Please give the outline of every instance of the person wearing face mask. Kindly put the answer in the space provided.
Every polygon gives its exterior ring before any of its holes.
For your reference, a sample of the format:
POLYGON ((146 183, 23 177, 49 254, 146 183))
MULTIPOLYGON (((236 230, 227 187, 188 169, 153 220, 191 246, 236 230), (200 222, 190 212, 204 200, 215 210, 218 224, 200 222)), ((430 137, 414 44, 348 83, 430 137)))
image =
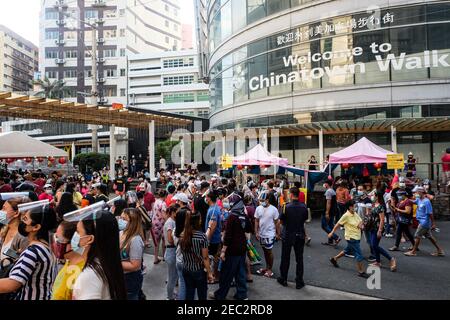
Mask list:
POLYGON ((409 152, 407 160, 406 167, 407 171, 406 176, 408 178, 414 177, 416 173, 416 160, 412 152, 409 152))
POLYGON ((52 294, 52 300, 72 300, 72 294, 73 284, 83 268, 85 264, 85 261, 82 256, 73 251, 70 246, 70 242, 77 228, 77 224, 73 222, 62 221, 58 227, 54 235, 53 252, 58 260, 65 260, 64 266, 59 272, 53 285, 52 294))
POLYGON ((15 293, 14 300, 50 300, 52 286, 56 273, 56 260, 49 245, 49 231, 55 227, 56 223, 56 217, 48 205, 43 209, 41 204, 38 208, 30 208, 26 212, 22 213, 18 227, 18 232, 24 237, 28 239, 29 244, 21 254, 14 266, 11 270, 8 278, 0 279, 0 294, 9 293, 15 293))
POLYGON ((412 209, 413 205, 412 200, 408 199, 406 191, 401 190, 396 193, 399 200, 394 210, 397 215, 398 224, 397 225, 395 245, 388 250, 393 251, 399 251, 399 245, 401 240, 402 234, 405 234, 408 239, 412 245, 409 250, 412 250, 414 243, 414 239, 410 231, 409 227, 412 222, 412 209))
POLYGON ((51 205, 53 208, 55 203, 54 201, 53 192, 51 184, 45 184, 43 190, 44 188, 44 192, 39 195, 38 198, 39 201, 44 200, 49 200, 50 205, 51 205))
POLYGON ((382 193, 378 191, 372 198, 373 206, 368 215, 364 219, 364 230, 369 232, 369 237, 371 250, 375 255, 375 261, 371 266, 381 267, 381 254, 390 262, 390 268, 392 272, 396 271, 397 267, 396 260, 383 248, 379 244, 383 233, 385 222, 385 206, 382 193))
POLYGON ((279 214, 277 208, 270 203, 271 194, 268 192, 263 192, 260 197, 260 206, 257 207, 255 213, 255 234, 263 249, 266 263, 266 269, 258 269, 257 273, 269 278, 273 276, 272 268, 273 266, 273 256, 272 249, 276 239, 280 239, 280 235, 279 214))
POLYGON ((164 225, 164 236, 166 248, 165 255, 165 260, 167 264, 168 269, 167 292, 167 300, 174 300, 176 297, 174 291, 178 278, 176 263, 176 247, 174 233, 176 226, 175 218, 176 216, 176 211, 178 210, 178 206, 168 206, 166 213, 166 221, 164 225))
POLYGON ((158 189, 156 196, 156 200, 154 206, 152 221, 152 230, 151 234, 153 239, 154 247, 154 264, 158 264, 161 260, 159 257, 159 249, 161 243, 162 245, 162 252, 164 258, 165 248, 165 244, 163 240, 163 229, 165 221, 165 217, 167 208, 165 200, 167 193, 164 189, 158 189))
POLYGON ((209 205, 204 196, 210 186, 209 182, 203 181, 200 185, 200 191, 195 193, 193 200, 194 212, 196 212, 200 213, 202 221, 202 231, 204 232, 208 231, 206 230, 207 224, 206 226, 205 222, 207 218, 207 213, 209 209, 209 205))
POLYGON ((55 198, 55 202, 56 206, 57 206, 60 200, 61 196, 65 191, 66 184, 65 183, 63 180, 57 180, 55 184, 55 193, 54 191, 55 198))
POLYGON ((347 211, 341 218, 328 235, 329 238, 332 238, 335 233, 340 226, 343 226, 345 231, 345 239, 347 242, 347 247, 337 255, 329 259, 334 267, 339 268, 337 261, 346 254, 350 254, 354 255, 357 263, 358 276, 365 278, 370 276, 365 272, 363 263, 364 259, 360 248, 361 232, 363 228, 363 222, 359 215, 355 212, 354 207, 354 200, 349 200, 346 205, 347 211))
POLYGON ((138 300, 142 289, 143 277, 142 271, 143 267, 144 241, 144 233, 142 227, 141 218, 139 212, 133 208, 129 208, 124 210, 118 222, 119 230, 121 231, 120 238, 120 246, 122 262, 122 267, 124 271, 125 279, 125 285, 127 290, 128 300, 138 300))
POLYGON ((127 292, 125 287, 124 272, 121 261, 121 257, 119 243, 119 231, 117 219, 108 211, 95 212, 95 217, 89 219, 85 218, 77 223, 77 230, 74 234, 70 243, 72 250, 82 256, 86 263, 82 271, 74 282, 72 300, 126 300, 127 296, 127 292))
POLYGON ((409 251, 404 254, 407 256, 416 256, 416 253, 420 244, 421 239, 423 236, 431 241, 431 242, 435 247, 438 250, 430 255, 434 256, 438 256, 442 257, 445 256, 443 249, 439 246, 435 238, 431 235, 431 230, 435 228, 432 205, 430 200, 426 196, 424 187, 417 187, 413 190, 416 194, 414 203, 418 206, 417 207, 416 217, 419 223, 419 225, 414 236, 415 240, 413 248, 409 251))
POLYGON ((214 280, 209 283, 217 283, 219 275, 218 270, 219 251, 221 242, 221 233, 222 229, 221 224, 221 211, 219 207, 216 202, 218 195, 216 190, 210 190, 205 197, 205 201, 209 207, 207 211, 204 228, 206 231, 206 235, 209 243, 208 252, 211 262, 212 272, 214 276, 214 280))
MULTIPOLYGON (((336 193, 332 187, 334 181, 328 180, 322 185, 326 190, 325 192, 326 206, 324 214, 322 215, 321 224, 322 228, 328 235, 334 226, 334 218, 337 213, 336 193)), ((341 241, 340 237, 335 234, 332 238, 328 237, 328 241, 321 244, 325 245, 337 245, 341 241)))
POLYGON ((4 202, 1 210, 0 211, 0 222, 3 226, 0 232, 0 261, 2 266, 6 266, 8 261, 10 257, 5 254, 9 249, 19 254, 25 250, 29 243, 27 237, 22 236, 18 231, 18 227, 20 223, 20 214, 18 211, 18 205, 21 204, 30 202, 29 198, 11 198, 4 202))

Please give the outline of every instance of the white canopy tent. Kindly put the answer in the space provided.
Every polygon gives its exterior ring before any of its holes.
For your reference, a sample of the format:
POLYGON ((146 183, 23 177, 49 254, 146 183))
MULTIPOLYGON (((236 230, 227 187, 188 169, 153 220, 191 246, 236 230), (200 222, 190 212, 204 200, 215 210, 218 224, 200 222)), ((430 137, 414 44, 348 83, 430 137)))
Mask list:
POLYGON ((28 136, 24 133, 15 131, 11 132, 0 133, 0 158, 17 158, 40 157, 68 157, 68 155, 65 151, 52 146, 48 144, 28 136))

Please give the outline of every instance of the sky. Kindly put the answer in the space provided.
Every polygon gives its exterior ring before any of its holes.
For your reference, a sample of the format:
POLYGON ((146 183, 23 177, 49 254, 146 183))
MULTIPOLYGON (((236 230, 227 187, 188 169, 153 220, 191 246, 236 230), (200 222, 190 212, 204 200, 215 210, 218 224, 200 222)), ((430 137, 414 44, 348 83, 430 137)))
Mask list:
MULTIPOLYGON (((0 24, 4 25, 21 36, 39 46, 39 16, 41 0, 0 0, 2 6, 0 12, 0 24)), ((182 0, 179 1, 181 8, 181 15, 182 23, 186 23, 195 25, 193 0, 182 0)), ((151 1, 145 0, 144 4, 151 1)))

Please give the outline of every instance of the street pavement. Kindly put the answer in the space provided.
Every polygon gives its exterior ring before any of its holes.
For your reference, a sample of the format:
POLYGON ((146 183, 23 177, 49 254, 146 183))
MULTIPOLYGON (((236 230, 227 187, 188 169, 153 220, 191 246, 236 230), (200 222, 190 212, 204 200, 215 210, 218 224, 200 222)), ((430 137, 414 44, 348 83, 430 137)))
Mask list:
MULTIPOLYGON (((312 239, 311 246, 305 247, 304 258, 304 264, 305 268, 304 279, 307 286, 300 290, 295 290, 295 259, 292 251, 289 280, 289 287, 285 288, 279 285, 275 280, 279 273, 279 269, 281 253, 281 243, 277 242, 274 247, 274 278, 270 279, 254 274, 254 283, 249 284, 248 296, 250 300, 259 300, 288 299, 292 300, 319 299, 365 299, 372 298, 409 300, 438 299, 450 299, 450 259, 448 255, 444 257, 433 257, 429 254, 435 249, 427 239, 422 240, 417 257, 410 257, 404 256, 403 252, 393 252, 393 256, 397 259, 398 271, 394 273, 390 271, 388 261, 382 256, 382 261, 380 289, 369 289, 366 280, 357 276, 355 259, 343 257, 339 261, 340 268, 336 269, 329 263, 329 258, 344 248, 346 244, 344 239, 336 248, 320 244, 326 240, 326 234, 320 227, 320 221, 316 219, 307 225, 307 232, 312 239)), ((166 299, 165 282, 167 275, 166 266, 164 261, 157 265, 153 265, 153 256, 145 254, 145 263, 147 269, 144 278, 144 292, 150 300, 166 299)), ((450 222, 438 221, 437 224, 440 229, 440 233, 433 233, 446 253, 450 253, 450 222)), ((380 245, 386 249, 390 248, 394 242, 393 238, 382 238, 380 245)), ((369 255, 369 248, 366 242, 361 241, 364 256, 369 255)), ((263 258, 263 253, 261 247, 254 241, 255 247, 263 258)), ((405 251, 409 244, 401 243, 400 250, 405 251)), ((263 264, 252 267, 254 273, 260 267, 265 267, 263 260, 263 264)), ((233 287, 230 291, 230 298, 236 292, 233 287)), ((210 286, 210 292, 218 286, 210 286)), ((150 253, 152 249, 145 251, 150 253)))

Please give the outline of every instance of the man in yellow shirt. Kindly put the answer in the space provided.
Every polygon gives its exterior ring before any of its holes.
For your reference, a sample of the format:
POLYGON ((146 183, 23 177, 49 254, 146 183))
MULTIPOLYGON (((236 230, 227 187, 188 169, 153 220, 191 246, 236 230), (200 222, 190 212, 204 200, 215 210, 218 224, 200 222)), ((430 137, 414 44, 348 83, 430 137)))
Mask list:
POLYGON ((350 255, 354 255, 357 262, 358 276, 365 278, 368 278, 369 276, 365 271, 363 263, 364 258, 361 251, 360 244, 361 236, 361 232, 363 228, 363 224, 362 220, 358 214, 354 210, 354 206, 355 204, 353 200, 350 200, 346 205, 347 212, 343 215, 333 229, 328 235, 329 238, 333 237, 333 235, 340 227, 344 227, 345 231, 345 238, 347 242, 347 247, 337 255, 334 257, 330 258, 330 262, 332 263, 334 267, 338 268, 337 260, 344 256, 346 254, 350 255))

